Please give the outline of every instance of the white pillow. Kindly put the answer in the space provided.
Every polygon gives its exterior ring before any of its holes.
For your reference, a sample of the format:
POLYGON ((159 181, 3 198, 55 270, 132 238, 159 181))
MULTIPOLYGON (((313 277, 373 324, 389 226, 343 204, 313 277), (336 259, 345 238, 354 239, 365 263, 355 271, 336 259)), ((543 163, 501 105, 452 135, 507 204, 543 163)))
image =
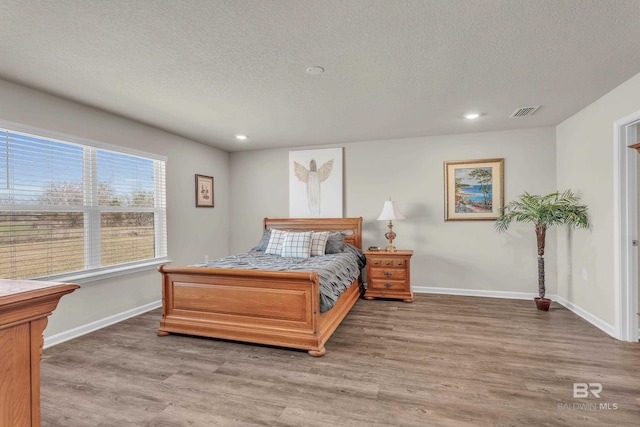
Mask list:
POLYGON ((284 241, 285 237, 287 233, 286 231, 276 229, 272 229, 268 244, 265 250, 265 254, 281 255, 284 241))
POLYGON ((311 256, 321 256, 325 255, 325 249, 328 237, 329 237, 329 232, 325 231, 323 232, 313 232, 312 236, 311 245, 311 256))
POLYGON ((309 258, 311 253, 311 248, 312 232, 287 232, 284 241, 282 248, 281 257, 309 258))

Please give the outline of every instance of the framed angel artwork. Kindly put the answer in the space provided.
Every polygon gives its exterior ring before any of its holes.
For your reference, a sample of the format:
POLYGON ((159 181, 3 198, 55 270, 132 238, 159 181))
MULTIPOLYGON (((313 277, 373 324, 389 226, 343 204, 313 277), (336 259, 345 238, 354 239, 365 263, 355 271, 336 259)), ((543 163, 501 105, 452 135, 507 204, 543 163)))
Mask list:
POLYGON ((289 151, 289 216, 293 218, 314 217, 343 217, 343 148, 338 148, 293 151, 289 151))

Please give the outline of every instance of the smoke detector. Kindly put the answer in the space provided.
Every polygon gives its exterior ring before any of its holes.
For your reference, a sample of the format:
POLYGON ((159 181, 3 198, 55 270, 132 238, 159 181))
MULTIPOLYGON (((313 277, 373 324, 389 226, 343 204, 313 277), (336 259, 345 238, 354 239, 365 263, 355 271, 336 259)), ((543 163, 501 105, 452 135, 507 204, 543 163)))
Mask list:
POLYGON ((322 74, 325 70, 323 67, 319 66, 311 66, 306 69, 306 72, 311 75, 318 75, 322 74))

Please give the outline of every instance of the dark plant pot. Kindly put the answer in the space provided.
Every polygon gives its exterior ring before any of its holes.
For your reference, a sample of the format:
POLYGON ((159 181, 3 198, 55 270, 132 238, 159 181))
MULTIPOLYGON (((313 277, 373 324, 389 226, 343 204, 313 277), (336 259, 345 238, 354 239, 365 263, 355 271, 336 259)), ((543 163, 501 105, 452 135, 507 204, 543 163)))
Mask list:
POLYGON ((534 300, 536 304, 538 310, 547 311, 548 311, 552 300, 547 298, 543 298, 536 297, 534 300))

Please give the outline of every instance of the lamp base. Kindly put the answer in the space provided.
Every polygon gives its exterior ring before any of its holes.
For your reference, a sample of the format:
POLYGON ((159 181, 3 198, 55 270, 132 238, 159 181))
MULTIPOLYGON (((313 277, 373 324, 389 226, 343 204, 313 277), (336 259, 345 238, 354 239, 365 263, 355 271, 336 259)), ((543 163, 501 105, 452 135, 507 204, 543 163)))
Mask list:
POLYGON ((385 233, 385 237, 389 240, 389 243, 385 250, 388 252, 395 252, 396 250, 395 246, 392 243, 396 236, 396 234, 393 230, 393 225, 391 220, 390 219, 388 226, 388 231, 389 232, 385 233))

